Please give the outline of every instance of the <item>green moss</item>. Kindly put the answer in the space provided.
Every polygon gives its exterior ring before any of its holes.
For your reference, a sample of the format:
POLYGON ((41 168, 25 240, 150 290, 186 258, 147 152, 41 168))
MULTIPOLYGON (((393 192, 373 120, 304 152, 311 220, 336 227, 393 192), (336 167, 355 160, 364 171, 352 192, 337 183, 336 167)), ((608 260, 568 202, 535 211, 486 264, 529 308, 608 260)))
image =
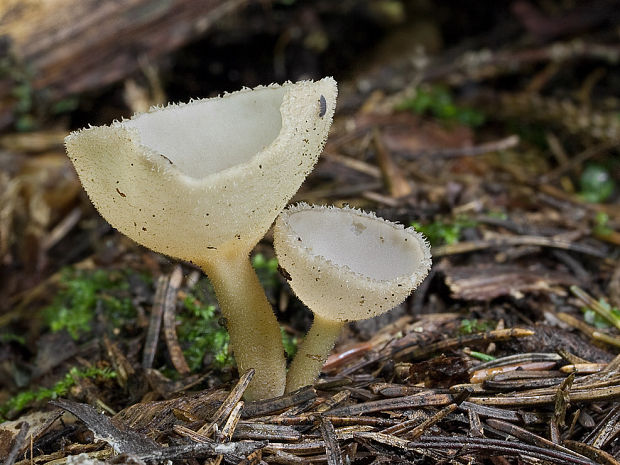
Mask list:
POLYGON ((14 333, 10 332, 0 333, 0 342, 5 343, 15 342, 21 345, 25 345, 26 344, 26 340, 24 336, 14 333))
POLYGON ((13 110, 15 123, 15 128, 19 131, 29 131, 37 128, 37 122, 34 116, 35 110, 35 93, 32 86, 32 82, 34 75, 33 71, 24 66, 17 57, 10 53, 0 57, 0 79, 6 80, 12 83, 11 96, 14 100, 13 110))
POLYGON ((436 246, 444 244, 453 244, 460 241, 463 229, 477 226, 475 221, 465 217, 460 217, 450 222, 440 220, 426 224, 422 224, 418 222, 412 222, 411 225, 418 231, 422 232, 428 239, 432 246, 436 246))
MULTIPOLYGON (((195 286, 194 294, 187 295, 183 301, 183 307, 178 317, 177 335, 187 362, 192 372, 201 371, 206 354, 209 367, 221 370, 234 366, 234 359, 229 348, 229 336, 223 323, 223 319, 215 304, 207 304, 202 301, 215 302, 212 287, 205 280, 204 285, 195 286)), ((277 259, 265 260, 262 255, 257 254, 252 261, 262 282, 266 286, 279 284, 277 273, 277 259)), ((293 356, 297 349, 297 338, 289 334, 281 327, 282 342, 289 357, 293 356)))
POLYGON ((489 331, 495 328, 490 322, 482 320, 472 319, 463 319, 460 326, 459 330, 460 334, 466 335, 476 333, 489 331))
POLYGON ((112 370, 93 367, 82 370, 74 366, 64 377, 50 388, 40 388, 24 391, 8 399, 5 403, 0 405, 0 422, 5 420, 8 414, 13 416, 28 407, 34 403, 53 399, 67 395, 70 389, 76 384, 79 379, 99 377, 105 379, 112 379, 117 376, 116 372, 112 370))
POLYGON ((234 360, 229 352, 229 337, 227 331, 220 323, 220 315, 214 305, 205 305, 190 294, 183 300, 183 310, 179 316, 181 322, 177 329, 177 334, 186 360, 191 371, 201 370, 204 357, 206 353, 212 354, 213 368, 220 369, 234 365, 234 360))
POLYGON ((135 318, 136 313, 128 294, 129 286, 127 280, 127 272, 111 272, 104 270, 86 270, 64 269, 61 274, 61 289, 55 297, 51 305, 43 310, 43 316, 46 323, 53 332, 66 330, 75 341, 92 330, 92 324, 98 304, 113 328, 118 327, 135 318))
POLYGON ((442 121, 450 123, 455 122, 472 127, 478 127, 484 124, 485 120, 485 114, 471 108, 456 105, 450 91, 446 87, 440 86, 418 88, 415 96, 400 103, 396 108, 398 111, 408 110, 421 115, 430 115, 442 121))

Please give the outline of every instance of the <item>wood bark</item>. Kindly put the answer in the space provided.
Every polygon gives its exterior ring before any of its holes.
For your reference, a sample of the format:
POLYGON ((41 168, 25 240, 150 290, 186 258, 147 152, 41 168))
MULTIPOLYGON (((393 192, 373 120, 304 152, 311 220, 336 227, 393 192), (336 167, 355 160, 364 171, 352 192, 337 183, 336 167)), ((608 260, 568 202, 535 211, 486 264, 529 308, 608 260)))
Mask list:
POLYGON ((0 127, 10 124, 16 103, 15 86, 26 83, 31 92, 42 94, 49 101, 56 101, 71 95, 95 89, 119 81, 136 71, 142 62, 152 62, 205 33, 218 19, 241 8, 249 0, 0 0, 0 127))

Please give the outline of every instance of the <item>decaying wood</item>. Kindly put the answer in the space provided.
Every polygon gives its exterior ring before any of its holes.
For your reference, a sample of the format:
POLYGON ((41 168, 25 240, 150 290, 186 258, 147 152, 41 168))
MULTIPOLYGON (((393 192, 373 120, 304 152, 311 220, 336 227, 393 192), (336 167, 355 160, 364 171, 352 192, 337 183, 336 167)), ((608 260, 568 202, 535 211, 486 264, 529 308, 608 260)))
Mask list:
POLYGON ((0 3, 0 55, 10 56, 10 61, 0 65, 7 69, 0 68, 0 128, 11 122, 11 114, 14 102, 11 94, 14 86, 26 82, 34 92, 45 91, 46 97, 55 101, 71 95, 99 88, 118 81, 137 71, 143 63, 152 62, 203 34, 220 18, 240 8, 248 0, 174 0, 167 2, 152 0, 130 0, 119 2, 102 2, 98 0, 55 0, 33 1, 10 0, 0 3))
POLYGON ((85 423, 98 437, 106 442, 113 448, 116 453, 125 453, 136 455, 149 454, 162 447, 145 435, 131 429, 121 429, 115 425, 109 417, 99 414, 96 409, 86 404, 84 404, 62 399, 51 402, 51 404, 69 412, 85 423))
POLYGON ((471 300, 490 300, 497 297, 509 295, 519 299, 524 293, 547 290, 554 286, 574 284, 576 281, 572 275, 534 267, 526 268, 509 265, 485 264, 479 264, 475 266, 445 267, 441 270, 445 275, 447 284, 450 289, 453 298, 471 300))

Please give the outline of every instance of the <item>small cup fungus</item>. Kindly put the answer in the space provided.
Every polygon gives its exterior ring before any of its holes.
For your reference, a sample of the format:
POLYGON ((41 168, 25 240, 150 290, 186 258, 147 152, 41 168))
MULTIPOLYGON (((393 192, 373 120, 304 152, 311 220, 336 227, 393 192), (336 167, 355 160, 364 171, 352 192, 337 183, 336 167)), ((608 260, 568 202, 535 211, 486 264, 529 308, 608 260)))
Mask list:
POLYGON ((337 87, 332 77, 315 82, 308 81, 246 89, 219 97, 159 108, 107 126, 92 127, 70 134, 65 140, 67 151, 92 202, 110 224, 137 242, 158 252, 197 263, 211 279, 229 330, 234 353, 240 372, 254 367, 256 374, 246 393, 248 399, 261 399, 283 394, 286 374, 285 361, 279 328, 271 307, 248 260, 249 252, 260 239, 314 166, 326 140, 336 103, 337 87))
POLYGON ((291 287, 297 295, 314 313, 314 321, 289 369, 286 391, 290 392, 315 381, 344 324, 349 321, 367 319, 384 313, 403 301, 423 280, 432 265, 429 245, 421 234, 413 230, 377 217, 373 214, 350 208, 312 206, 301 203, 282 212, 276 222, 274 233, 274 243, 280 266, 289 274, 291 287))

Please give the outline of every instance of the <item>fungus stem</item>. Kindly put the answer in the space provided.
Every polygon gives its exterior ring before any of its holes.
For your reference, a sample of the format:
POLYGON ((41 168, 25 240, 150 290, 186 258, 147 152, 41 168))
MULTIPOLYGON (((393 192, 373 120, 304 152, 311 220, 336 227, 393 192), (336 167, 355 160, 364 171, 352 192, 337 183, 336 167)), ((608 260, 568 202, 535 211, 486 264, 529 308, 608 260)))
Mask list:
POLYGON ((251 368, 255 368, 255 375, 244 394, 246 400, 260 400, 279 396, 283 394, 286 374, 286 363, 279 326, 271 305, 268 300, 252 266, 246 254, 218 254, 207 263, 199 264, 211 281, 223 315, 225 319, 239 373, 242 374, 251 368))
POLYGON ((301 387, 313 384, 317 378, 345 323, 337 321, 331 321, 323 318, 315 313, 312 326, 298 348, 298 350, 290 366, 287 377, 286 393, 291 392, 296 390, 301 387))

